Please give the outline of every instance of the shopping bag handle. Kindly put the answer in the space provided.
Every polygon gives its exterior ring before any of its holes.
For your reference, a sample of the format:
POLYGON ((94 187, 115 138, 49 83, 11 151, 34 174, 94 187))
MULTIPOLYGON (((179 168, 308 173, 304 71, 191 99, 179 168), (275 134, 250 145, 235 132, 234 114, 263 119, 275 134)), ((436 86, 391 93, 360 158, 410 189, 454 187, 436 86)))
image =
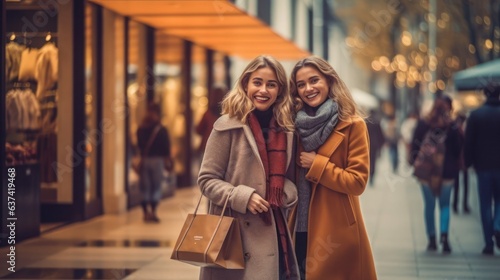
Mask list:
MULTIPOLYGON (((226 210, 229 199, 231 195, 234 190, 235 189, 232 189, 227 196, 225 200, 225 202, 220 216, 223 217, 226 210)), ((198 209, 202 199, 204 195, 202 191, 193 215, 196 216, 197 214, 198 209)), ((208 202, 211 204, 211 201, 208 202)))

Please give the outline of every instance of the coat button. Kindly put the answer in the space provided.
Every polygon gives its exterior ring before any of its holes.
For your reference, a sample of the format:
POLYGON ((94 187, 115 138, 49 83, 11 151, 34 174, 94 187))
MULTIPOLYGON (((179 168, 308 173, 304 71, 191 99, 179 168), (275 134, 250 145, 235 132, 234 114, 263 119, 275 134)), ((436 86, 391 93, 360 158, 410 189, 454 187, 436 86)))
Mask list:
POLYGON ((251 258, 250 252, 249 254, 248 252, 244 254, 244 258, 246 262, 247 261, 251 258))
POLYGON ((247 227, 251 226, 250 225, 250 222, 248 221, 244 221, 244 225, 247 227))

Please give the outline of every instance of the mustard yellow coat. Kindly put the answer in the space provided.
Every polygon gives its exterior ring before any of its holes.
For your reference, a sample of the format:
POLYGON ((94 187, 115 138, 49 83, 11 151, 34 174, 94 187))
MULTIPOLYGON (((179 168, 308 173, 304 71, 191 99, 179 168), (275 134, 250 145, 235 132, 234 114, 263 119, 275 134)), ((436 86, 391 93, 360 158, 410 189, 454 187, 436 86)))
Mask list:
MULTIPOLYGON (((369 174, 369 137, 364 120, 356 117, 346 121, 339 121, 334 131, 319 149, 311 167, 306 175, 306 179, 311 182, 312 189, 309 210, 309 215, 306 268, 306 280, 349 280, 368 280, 377 279, 371 248, 365 227, 360 206, 359 196, 364 192, 369 174)), ((295 212, 291 212, 290 226, 295 229, 295 212)), ((299 143, 297 158, 303 149, 299 143)))

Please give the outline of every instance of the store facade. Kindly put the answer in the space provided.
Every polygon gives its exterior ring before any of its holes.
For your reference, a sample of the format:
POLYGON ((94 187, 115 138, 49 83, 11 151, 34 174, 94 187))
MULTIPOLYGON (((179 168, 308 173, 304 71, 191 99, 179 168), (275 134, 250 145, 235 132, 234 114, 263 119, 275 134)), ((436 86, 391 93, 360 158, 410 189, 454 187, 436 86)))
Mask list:
MULTIPOLYGON (((153 6, 138 8, 142 1, 127 1, 127 5, 114 6, 115 1, 1 1, 2 36, 0 61, 2 99, 0 113, 6 119, 0 123, 1 141, 2 221, 2 229, 6 228, 9 216, 16 218, 16 238, 18 242, 64 224, 88 219, 103 214, 121 213, 140 203, 138 178, 131 168, 132 158, 138 154, 135 133, 144 115, 147 103, 154 101, 162 105, 162 122, 169 130, 176 175, 172 182, 178 187, 195 185, 200 161, 200 136, 195 133, 196 125, 207 108, 210 89, 216 85, 231 87, 229 54, 250 58, 259 53, 275 53, 287 56, 300 56, 305 54, 287 40, 282 39, 265 25, 244 13, 227 1, 217 1, 220 5, 211 4, 213 24, 206 26, 205 22, 178 22, 179 17, 187 19, 185 12, 206 14, 206 7, 180 7, 173 13, 168 1, 159 1, 153 6), (251 48, 247 45, 256 38, 251 36, 266 37, 274 44, 271 52, 260 46, 251 48), (233 21, 220 26, 218 19, 221 10, 233 21), (12 215, 9 211, 9 196, 14 197, 16 206, 12 215), (163 8, 164 16, 156 19, 152 14, 163 8), (9 186, 15 187, 15 192, 8 193, 9 186), (244 38, 238 44, 236 38, 244 38), (228 26, 240 23, 244 25, 228 26)), ((8 238, 4 235, 0 244, 6 247, 8 238)))
POLYGON ((102 214, 102 190, 99 186, 102 178, 102 147, 99 143, 98 122, 101 117, 102 102, 100 92, 100 71, 97 47, 99 43, 98 8, 81 1, 22 2, 2 1, 2 105, 2 115, 6 117, 2 127, 2 170, 12 170, 12 174, 2 172, 3 190, 7 190, 10 183, 14 190, 10 193, 2 192, 2 217, 16 217, 16 241, 38 235, 43 231, 73 221, 83 220, 102 214), (15 205, 14 211, 8 208, 10 196, 15 205))

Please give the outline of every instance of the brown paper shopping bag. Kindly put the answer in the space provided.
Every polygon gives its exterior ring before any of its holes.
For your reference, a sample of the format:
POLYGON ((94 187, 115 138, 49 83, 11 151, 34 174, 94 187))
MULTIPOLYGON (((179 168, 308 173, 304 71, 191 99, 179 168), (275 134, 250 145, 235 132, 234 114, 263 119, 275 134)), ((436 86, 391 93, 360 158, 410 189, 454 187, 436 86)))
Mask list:
POLYGON ((175 245, 171 258, 183 262, 202 267, 212 267, 230 269, 244 269, 244 262, 242 244, 240 230, 238 221, 232 217, 224 216, 229 197, 227 197, 221 215, 197 214, 197 211, 203 195, 202 195, 193 214, 188 214, 182 229, 175 245))

